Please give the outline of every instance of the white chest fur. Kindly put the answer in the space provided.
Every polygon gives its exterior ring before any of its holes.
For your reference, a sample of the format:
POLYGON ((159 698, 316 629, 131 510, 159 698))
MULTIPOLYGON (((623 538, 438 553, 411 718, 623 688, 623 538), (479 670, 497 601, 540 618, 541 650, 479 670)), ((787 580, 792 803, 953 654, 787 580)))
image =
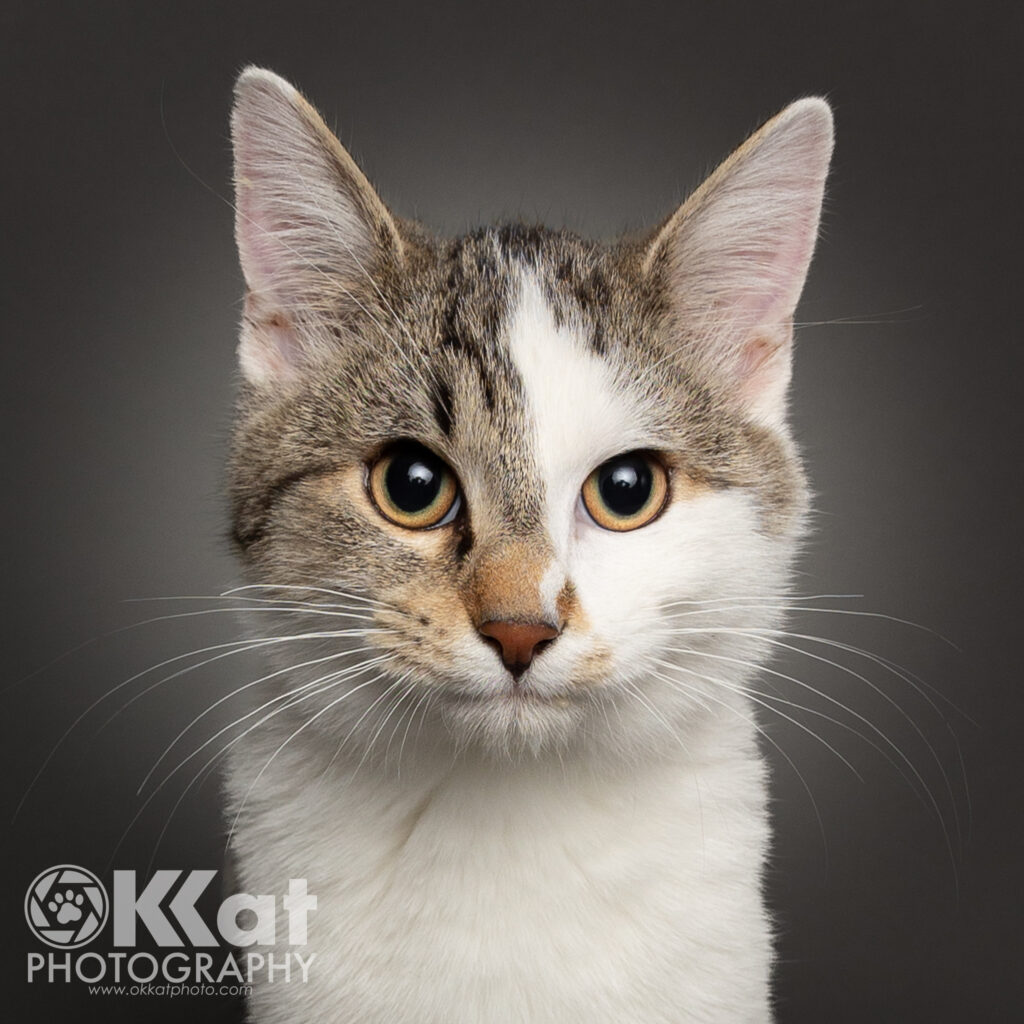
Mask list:
MULTIPOLYGON (((770 936, 760 894, 760 872, 767 840, 762 767, 745 721, 732 717, 710 720, 673 761, 604 771, 531 763, 514 767, 440 759, 384 781, 365 767, 350 781, 322 775, 322 760, 298 741, 276 759, 250 794, 234 840, 241 884, 248 892, 285 892, 289 877, 305 877, 319 904, 310 919, 308 952, 317 954, 307 983, 257 985, 250 1007, 258 1024, 334 1022, 409 1024, 531 1024, 767 1021, 770 936)), ((227 786, 237 800, 275 747, 237 754, 227 786)))

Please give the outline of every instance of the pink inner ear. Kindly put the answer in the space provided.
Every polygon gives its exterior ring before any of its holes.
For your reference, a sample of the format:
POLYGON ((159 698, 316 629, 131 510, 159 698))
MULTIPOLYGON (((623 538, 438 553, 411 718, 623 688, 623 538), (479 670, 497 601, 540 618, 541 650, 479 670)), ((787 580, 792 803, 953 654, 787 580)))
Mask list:
POLYGON ((762 336, 754 336, 743 345, 737 369, 739 376, 745 381, 751 381, 762 371, 768 361, 779 352, 781 345, 780 340, 762 336))
POLYGON ((735 298, 734 307, 739 325, 744 329, 754 332, 766 331, 771 333, 792 322, 792 316, 801 294, 808 264, 813 251, 817 227, 816 222, 799 216, 789 227, 790 235, 787 245, 785 240, 775 240, 778 247, 771 250, 751 250, 742 254, 739 260, 748 261, 749 269, 742 293, 735 298))
POLYGON ((741 400, 754 419, 763 423, 778 426, 785 422, 785 395, 791 373, 790 351, 792 330, 791 325, 787 323, 770 332, 754 334, 741 346, 735 366, 741 400))
POLYGON ((302 349, 294 328, 288 319, 281 314, 275 314, 266 323, 264 331, 278 362, 278 367, 283 373, 298 366, 302 358, 302 349))
POLYGON ((275 278, 279 278, 282 267, 287 265, 287 252, 275 238, 275 232, 282 228, 260 205, 252 194, 252 185, 247 182, 240 184, 237 190, 236 211, 236 232, 241 264, 248 289, 263 296, 267 302, 278 303, 283 297, 274 295, 275 278))
POLYGON ((297 377, 306 359, 306 354, 294 326, 287 316, 277 310, 267 314, 259 309, 260 304, 251 294, 246 301, 246 311, 239 348, 239 359, 241 368, 246 379, 255 384, 291 380, 297 377))

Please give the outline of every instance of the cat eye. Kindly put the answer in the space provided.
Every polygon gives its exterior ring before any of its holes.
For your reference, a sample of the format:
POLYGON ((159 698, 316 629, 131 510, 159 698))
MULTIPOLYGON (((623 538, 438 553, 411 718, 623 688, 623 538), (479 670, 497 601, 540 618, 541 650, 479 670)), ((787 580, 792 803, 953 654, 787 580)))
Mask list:
POLYGON ((421 445, 410 442, 400 444, 390 449, 373 464, 369 472, 368 487, 371 498, 383 516, 391 522, 408 529, 426 529, 446 524, 454 519, 460 504, 459 488, 453 471, 436 455, 421 445))
POLYGON ((643 452, 630 452, 610 459, 595 469, 584 483, 581 494, 583 504, 591 519, 600 527, 614 531, 630 531, 648 524, 663 510, 668 494, 668 475, 662 463, 653 455, 643 452))

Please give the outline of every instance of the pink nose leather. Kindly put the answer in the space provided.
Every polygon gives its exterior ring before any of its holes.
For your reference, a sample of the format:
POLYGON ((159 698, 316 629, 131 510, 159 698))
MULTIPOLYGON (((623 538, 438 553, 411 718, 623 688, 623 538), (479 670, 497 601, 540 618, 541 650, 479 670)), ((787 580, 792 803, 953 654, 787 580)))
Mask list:
POLYGON ((559 631, 547 623, 520 623, 501 621, 488 621, 479 626, 479 632, 498 646, 504 663, 515 676, 521 675, 529 665, 540 649, 559 635, 559 631))

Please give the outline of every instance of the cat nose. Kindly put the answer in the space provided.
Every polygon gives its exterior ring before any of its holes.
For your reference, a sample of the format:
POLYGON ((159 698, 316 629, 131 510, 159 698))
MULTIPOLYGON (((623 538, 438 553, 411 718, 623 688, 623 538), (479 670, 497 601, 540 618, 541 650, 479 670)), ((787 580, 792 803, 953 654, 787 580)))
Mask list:
POLYGON ((520 677, 536 655, 558 637, 560 631, 550 624, 542 622, 534 623, 527 623, 492 620, 485 622, 478 627, 480 633, 486 640, 499 649, 504 663, 516 678, 520 677))

